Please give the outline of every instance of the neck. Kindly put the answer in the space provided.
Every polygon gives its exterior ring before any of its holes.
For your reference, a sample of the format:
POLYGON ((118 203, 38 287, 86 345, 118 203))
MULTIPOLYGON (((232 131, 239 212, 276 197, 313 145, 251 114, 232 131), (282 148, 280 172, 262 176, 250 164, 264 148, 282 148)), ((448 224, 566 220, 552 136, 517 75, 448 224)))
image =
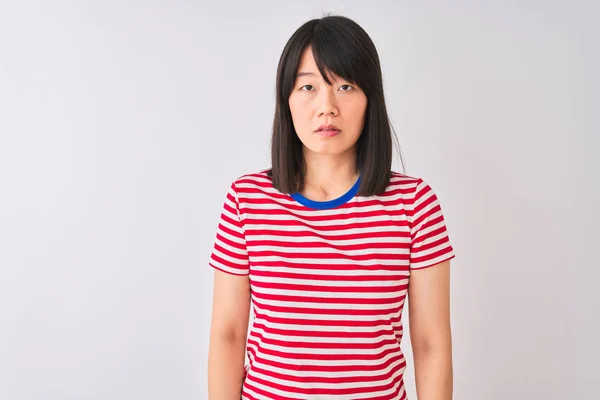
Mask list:
POLYGON ((355 149, 351 149, 345 153, 338 155, 327 155, 312 153, 305 150, 304 157, 306 165, 306 173, 304 177, 304 187, 302 191, 305 197, 311 198, 315 200, 327 200, 341 196, 351 188, 358 178, 359 174, 356 169, 356 154, 355 149))

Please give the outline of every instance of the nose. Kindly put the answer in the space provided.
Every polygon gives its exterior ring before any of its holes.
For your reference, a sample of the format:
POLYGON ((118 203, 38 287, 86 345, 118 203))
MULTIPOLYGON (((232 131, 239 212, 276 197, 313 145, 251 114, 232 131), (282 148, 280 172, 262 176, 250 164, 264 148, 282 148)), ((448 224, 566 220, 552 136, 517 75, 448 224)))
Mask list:
POLYGON ((333 93, 332 86, 326 85, 324 90, 321 90, 318 97, 318 116, 329 115, 337 115, 339 111, 337 105, 336 99, 333 93))

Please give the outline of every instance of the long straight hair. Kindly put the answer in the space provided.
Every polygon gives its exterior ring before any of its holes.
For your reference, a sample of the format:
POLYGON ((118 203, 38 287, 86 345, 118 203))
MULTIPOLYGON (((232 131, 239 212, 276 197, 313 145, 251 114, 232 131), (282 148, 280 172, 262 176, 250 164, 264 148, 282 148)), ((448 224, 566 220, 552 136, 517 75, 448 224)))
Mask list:
POLYGON ((368 196, 383 193, 388 185, 391 174, 393 151, 392 139, 397 140, 389 120, 385 104, 381 67, 376 48, 367 33, 355 22, 347 17, 330 15, 322 18, 308 21, 295 31, 283 49, 278 65, 276 81, 276 100, 275 113, 272 130, 271 153, 272 168, 268 172, 276 189, 283 193, 291 194, 303 190, 306 167, 303 155, 303 146, 295 131, 289 105, 289 98, 294 86, 300 58, 305 50, 310 46, 320 73, 327 84, 331 86, 328 71, 360 87, 367 97, 367 106, 364 126, 356 145, 356 168, 362 179, 357 195, 368 196))

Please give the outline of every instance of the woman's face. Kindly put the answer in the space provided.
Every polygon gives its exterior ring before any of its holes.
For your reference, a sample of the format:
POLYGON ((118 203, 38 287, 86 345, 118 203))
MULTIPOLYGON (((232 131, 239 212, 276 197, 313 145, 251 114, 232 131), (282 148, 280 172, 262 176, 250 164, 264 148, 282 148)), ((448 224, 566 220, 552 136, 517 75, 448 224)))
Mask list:
POLYGON ((367 103, 367 97, 360 88, 337 76, 331 76, 332 86, 327 85, 320 73, 314 59, 310 45, 304 52, 299 63, 298 72, 294 86, 289 98, 289 105, 295 130, 304 147, 304 151, 320 154, 337 155, 353 150, 364 126, 367 103), (329 124, 333 125, 338 129, 319 131, 320 126, 329 124))

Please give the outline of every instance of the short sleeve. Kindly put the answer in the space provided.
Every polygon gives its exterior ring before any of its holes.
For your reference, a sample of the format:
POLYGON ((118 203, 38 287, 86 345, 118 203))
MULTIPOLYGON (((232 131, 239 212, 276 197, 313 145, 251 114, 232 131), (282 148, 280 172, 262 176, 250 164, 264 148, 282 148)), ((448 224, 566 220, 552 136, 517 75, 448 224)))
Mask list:
POLYGON ((411 223, 411 242, 410 269, 420 269, 432 266, 455 257, 454 251, 450 242, 445 221, 443 215, 442 210, 437 197, 429 185, 425 183, 422 179, 418 179, 414 194, 411 223))
POLYGON ((212 253, 209 261, 209 265, 214 268, 230 274, 239 275, 249 275, 249 266, 247 250, 244 231, 242 222, 240 218, 238 196, 234 182, 231 186, 226 196, 223 206, 212 253))

